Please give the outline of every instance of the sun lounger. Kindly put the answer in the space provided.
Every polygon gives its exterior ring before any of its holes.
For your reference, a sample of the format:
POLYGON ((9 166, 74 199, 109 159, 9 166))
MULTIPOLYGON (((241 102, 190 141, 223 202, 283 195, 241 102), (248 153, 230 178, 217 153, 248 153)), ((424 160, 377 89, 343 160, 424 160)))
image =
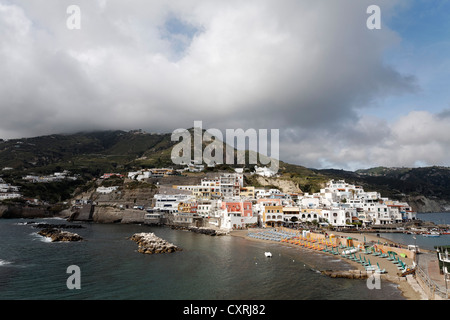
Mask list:
POLYGON ((375 267, 371 265, 367 266, 365 268, 366 271, 376 271, 376 267, 375 267))

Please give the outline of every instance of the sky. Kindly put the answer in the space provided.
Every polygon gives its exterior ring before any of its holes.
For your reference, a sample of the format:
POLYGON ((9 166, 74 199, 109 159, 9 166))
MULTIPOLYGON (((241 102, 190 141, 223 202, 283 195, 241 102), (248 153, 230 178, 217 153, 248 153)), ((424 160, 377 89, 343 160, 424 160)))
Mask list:
POLYGON ((203 129, 215 128, 224 131, 230 129, 279 129, 279 160, 314 168, 331 168, 353 170, 381 166, 395 167, 450 166, 450 22, 450 2, 445 0, 226 0, 32 0, 0 0, 0 138, 9 139, 79 131, 143 129, 148 132, 169 133, 179 128, 192 128, 195 121, 202 121, 203 129), (380 28, 369 28, 368 23, 379 17, 380 28), (372 4, 378 6, 380 15, 367 10, 372 4))

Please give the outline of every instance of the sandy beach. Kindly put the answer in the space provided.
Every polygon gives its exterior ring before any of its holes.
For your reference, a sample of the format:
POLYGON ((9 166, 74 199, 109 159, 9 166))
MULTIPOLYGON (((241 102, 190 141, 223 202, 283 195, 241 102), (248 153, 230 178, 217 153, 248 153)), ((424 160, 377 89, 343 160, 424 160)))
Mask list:
MULTIPOLYGON (((386 274, 382 275, 381 280, 385 280, 397 284, 404 297, 409 300, 421 300, 425 298, 424 293, 416 290, 410 284, 405 277, 400 277, 398 268, 391 262, 383 258, 371 255, 370 260, 372 265, 377 265, 377 262, 381 268, 386 270, 386 274)), ((366 241, 368 242, 372 241, 376 243, 379 242, 395 245, 395 243, 387 239, 381 238, 372 233, 362 234, 349 234, 338 232, 333 232, 336 236, 347 237, 349 236, 355 239, 361 238, 361 240, 365 237, 366 241)), ((282 246, 287 246, 296 247, 300 250, 313 250, 311 249, 307 249, 294 244, 282 242, 282 243, 269 240, 256 239, 248 236, 248 230, 236 230, 229 233, 233 236, 244 238, 250 241, 255 241, 276 243, 282 246)), ((353 266, 353 270, 359 270, 365 272, 365 268, 361 264, 345 258, 338 255, 337 257, 353 266)), ((408 258, 401 258, 408 265, 412 265, 412 260, 408 258)), ((326 254, 330 255, 330 253, 322 252, 326 254)))

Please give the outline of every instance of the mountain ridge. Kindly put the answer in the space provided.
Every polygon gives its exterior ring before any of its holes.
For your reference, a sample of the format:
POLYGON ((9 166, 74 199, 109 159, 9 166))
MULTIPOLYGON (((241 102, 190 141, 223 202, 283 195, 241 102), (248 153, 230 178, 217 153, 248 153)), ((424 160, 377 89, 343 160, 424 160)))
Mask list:
MULTIPOLYGON (((20 181, 22 176, 28 174, 45 174, 65 170, 81 175, 84 179, 79 182, 84 183, 107 172, 126 172, 141 168, 162 167, 176 167, 171 160, 171 152, 174 145, 179 142, 171 140, 171 134, 148 133, 141 130, 124 131, 120 130, 81 132, 70 134, 57 134, 28 138, 4 140, 0 141, 0 163, 1 175, 7 182, 18 183, 22 187, 34 189, 20 181)), ((406 201, 411 200, 419 211, 428 211, 420 205, 434 203, 431 207, 438 208, 442 211, 450 211, 450 168, 437 166, 414 168, 397 168, 377 167, 353 171, 334 169, 315 169, 279 161, 279 171, 280 179, 291 180, 304 192, 318 192, 329 179, 342 179, 362 186, 366 189, 380 192, 382 196, 406 201)), ((243 165, 219 165, 216 169, 232 169, 243 165)), ((246 172, 252 171, 254 165, 246 165, 246 172)), ((210 171, 215 169, 206 168, 210 171)))

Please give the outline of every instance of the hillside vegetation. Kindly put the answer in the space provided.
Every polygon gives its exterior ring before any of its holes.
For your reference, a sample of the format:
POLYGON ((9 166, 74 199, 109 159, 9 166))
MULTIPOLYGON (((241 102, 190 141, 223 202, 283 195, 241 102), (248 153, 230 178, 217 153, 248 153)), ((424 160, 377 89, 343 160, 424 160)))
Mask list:
MULTIPOLYGON (((126 173, 140 168, 163 167, 175 167, 171 159, 172 147, 179 142, 171 142, 171 134, 151 134, 136 130, 131 132, 119 131, 85 132, 63 135, 51 135, 38 137, 0 141, 0 169, 7 168, 11 170, 2 170, 0 174, 5 181, 21 187, 21 192, 27 197, 38 197, 52 202, 63 201, 69 198, 77 188, 83 187, 106 172, 126 173), (50 184, 32 184, 22 180, 23 175, 41 175, 63 171, 64 169, 79 175, 80 179, 73 182, 57 182, 50 184)), ((416 199, 418 205, 429 200, 450 203, 450 169, 446 167, 404 168, 392 168, 378 167, 354 172, 341 170, 317 170, 280 161, 279 178, 297 187, 303 192, 313 193, 319 191, 329 179, 344 179, 348 182, 363 186, 367 190, 380 192, 382 196, 397 199, 416 199), (419 198, 425 197, 426 201, 419 198)), ((242 166, 222 164, 213 169, 207 167, 206 172, 218 170, 232 171, 234 167, 242 166)), ((247 183, 261 186, 261 181, 249 178, 247 183)), ((245 167, 245 172, 252 172, 254 165, 245 167)), ((207 145, 203 142, 202 149, 207 145)))

